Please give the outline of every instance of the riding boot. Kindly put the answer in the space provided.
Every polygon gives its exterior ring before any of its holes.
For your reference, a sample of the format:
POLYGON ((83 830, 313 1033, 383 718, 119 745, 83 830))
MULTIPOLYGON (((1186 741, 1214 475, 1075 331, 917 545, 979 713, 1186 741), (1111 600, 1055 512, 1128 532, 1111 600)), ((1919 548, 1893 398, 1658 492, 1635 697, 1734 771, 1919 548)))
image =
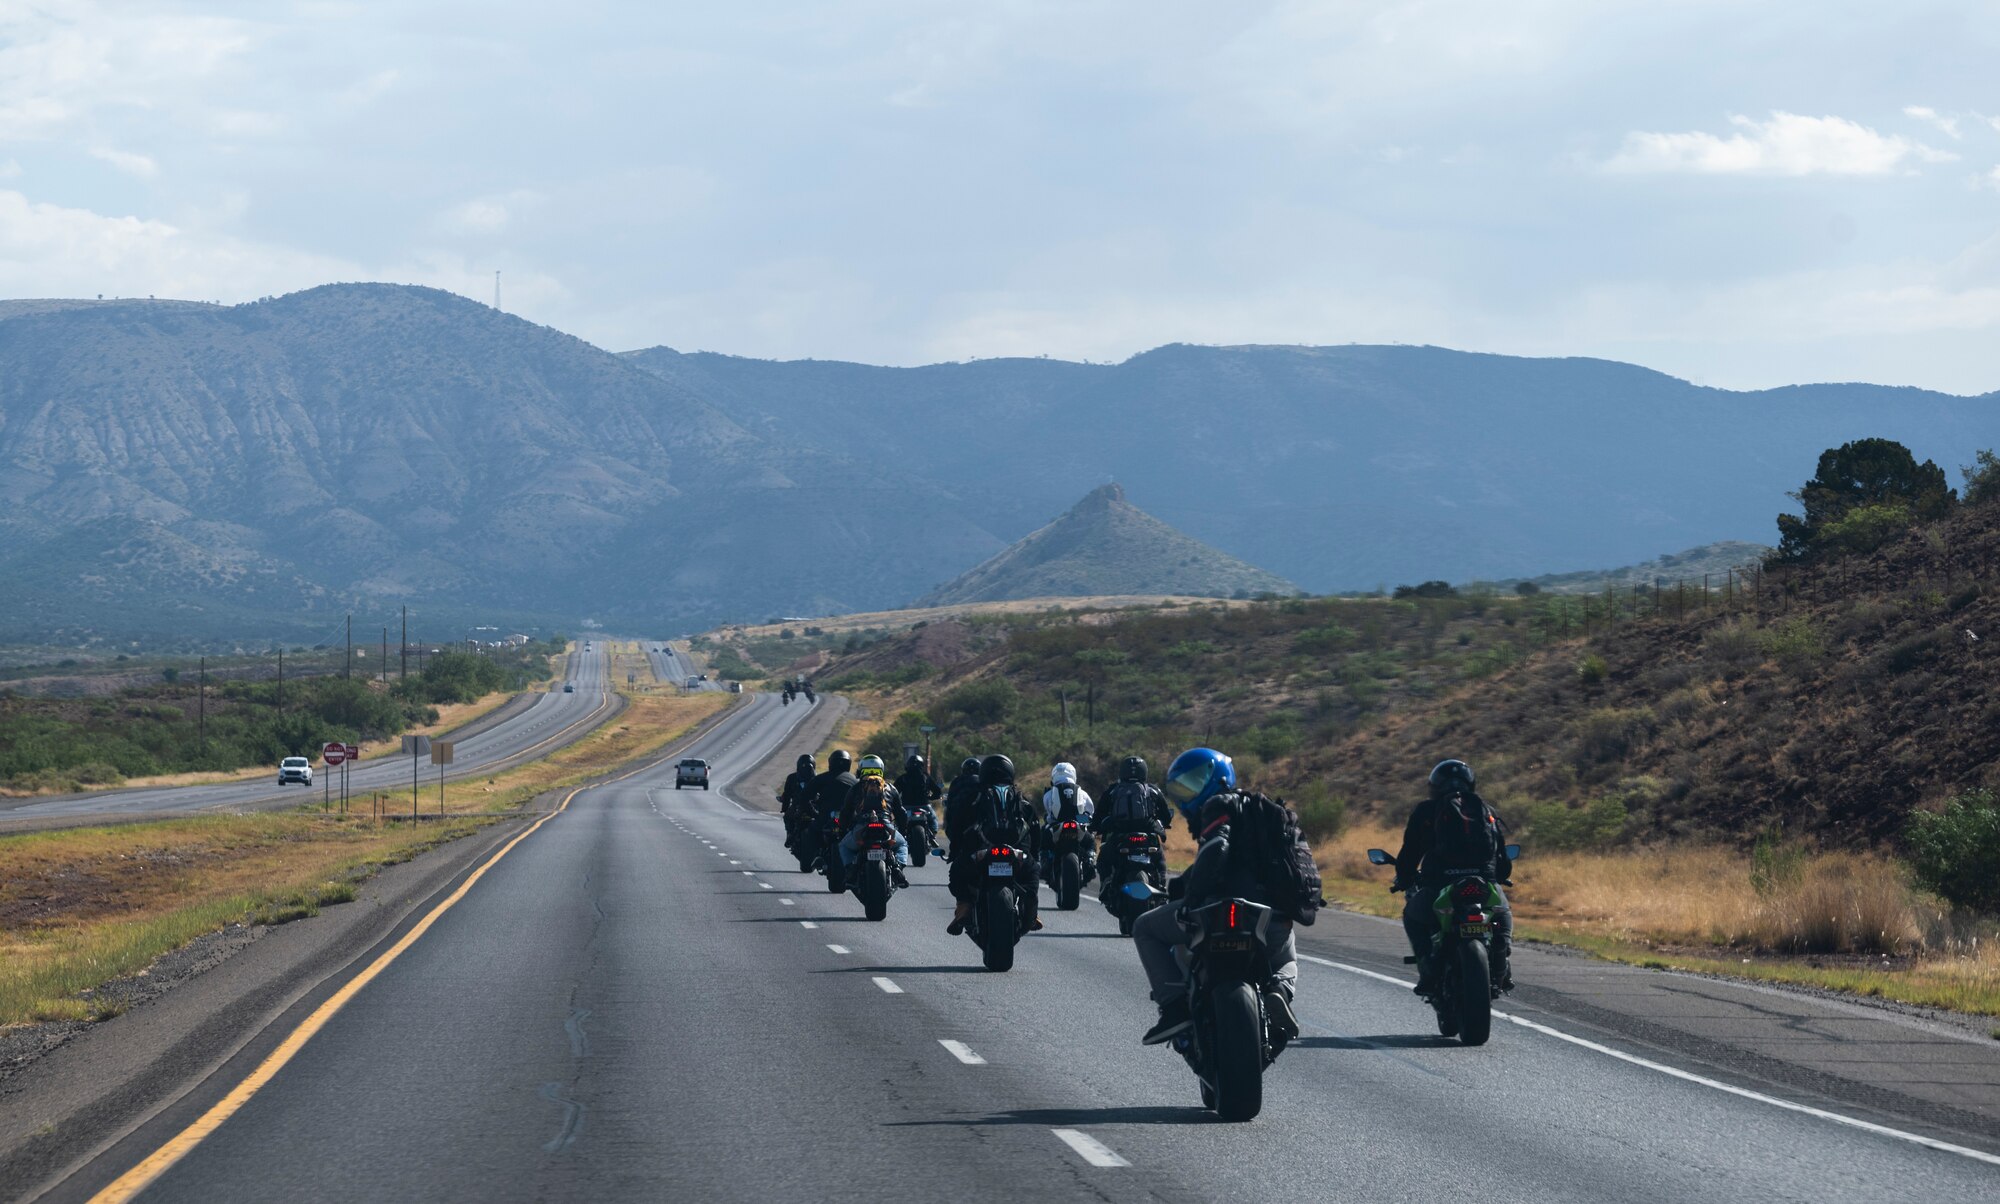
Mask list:
POLYGON ((1434 959, 1427 957, 1420 957, 1418 962, 1419 978, 1414 990, 1417 995, 1427 997, 1435 995, 1439 989, 1438 974, 1434 959))
POLYGON ((1280 1044, 1288 1043, 1300 1034, 1300 1025, 1291 1006, 1290 991, 1282 980, 1274 979, 1263 986, 1262 993, 1267 1016, 1271 1027, 1280 1044))
POLYGON ((957 902, 953 918, 947 929, 948 934, 954 936, 962 934, 971 910, 971 901, 962 899, 957 902))

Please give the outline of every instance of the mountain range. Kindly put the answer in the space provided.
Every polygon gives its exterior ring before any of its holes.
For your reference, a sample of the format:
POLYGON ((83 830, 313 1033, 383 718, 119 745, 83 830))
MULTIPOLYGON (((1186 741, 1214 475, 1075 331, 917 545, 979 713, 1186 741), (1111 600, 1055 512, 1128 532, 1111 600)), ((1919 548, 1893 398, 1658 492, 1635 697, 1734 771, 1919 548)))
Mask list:
POLYGON ((1162 347, 1113 366, 1020 358, 900 369, 820 361, 774 362, 656 348, 619 355, 445 291, 347 283, 233 307, 162 301, 0 303, 0 643, 215 635, 324 636, 352 609, 364 630, 408 604, 436 639, 475 621, 567 625, 586 620, 669 630, 725 619, 904 605, 1028 536, 1078 496, 1114 478, 1144 510, 1211 547, 1317 592, 1437 578, 1495 580, 1646 559, 1668 548, 1763 537, 1823 447, 1866 435, 1893 437, 1950 466, 1999 441, 1998 394, 1970 398, 1868 385, 1814 385, 1747 394, 1703 388, 1637 367, 1594 360, 1530 360, 1421 347, 1162 347))

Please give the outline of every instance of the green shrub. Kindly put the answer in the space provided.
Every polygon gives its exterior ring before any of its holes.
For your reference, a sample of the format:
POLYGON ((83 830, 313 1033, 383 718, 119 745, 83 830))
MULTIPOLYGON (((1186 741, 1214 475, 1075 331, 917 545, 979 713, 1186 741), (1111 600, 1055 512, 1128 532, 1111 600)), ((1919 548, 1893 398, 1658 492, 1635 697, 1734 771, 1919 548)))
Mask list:
POLYGON ((1530 804, 1523 811, 1524 841, 1530 841, 1537 850, 1561 851, 1600 848, 1614 843, 1622 836, 1629 817, 1628 807, 1621 797, 1609 795, 1597 799, 1580 808, 1573 808, 1560 803, 1530 804))
POLYGON ((1624 759, 1636 745, 1652 735, 1657 727, 1656 716, 1647 708, 1596 708, 1575 722, 1576 758, 1579 767, 1614 762, 1624 759))
POLYGON ((1769 897, 1796 884, 1802 876, 1805 863, 1805 852, 1800 847, 1783 842, 1782 825, 1772 824, 1762 830, 1753 845, 1750 881, 1753 890, 1761 897, 1769 897))
POLYGON ((940 709, 947 720, 955 720, 964 727, 978 728, 992 725, 1002 721, 1018 703, 1019 693, 1011 683, 1000 677, 960 686, 941 700, 940 709))
POLYGON ((1294 650, 1303 656, 1322 656, 1335 653, 1353 644, 1357 637, 1356 631, 1336 622, 1317 627, 1309 628, 1299 632, 1293 639, 1294 650))
POLYGON ((1586 687, 1594 687, 1602 684, 1608 676, 1609 668, 1603 657, 1593 653, 1585 656, 1577 665, 1577 677, 1580 684, 1586 687))
POLYGON ((1909 864, 1918 882, 1950 903, 1990 914, 2000 914, 2000 813, 2000 799, 1991 789, 1978 789, 1957 794, 1938 812, 1918 812, 1912 815, 1905 833, 1909 864))
POLYGON ((1302 830, 1310 840, 1330 839, 1344 828, 1348 805, 1346 799, 1331 793, 1322 785, 1314 784, 1306 787, 1295 796, 1286 799, 1298 813, 1302 830))
POLYGON ((1763 650, 1788 669, 1796 670, 1806 668, 1818 662, 1825 653, 1824 640, 1811 620, 1803 615, 1781 622, 1762 633, 1760 641, 1763 650))
POLYGON ((1975 452, 1975 465, 1962 467, 1964 482, 1960 498, 1966 505, 1980 505, 2000 499, 2000 460, 1991 449, 1975 452))

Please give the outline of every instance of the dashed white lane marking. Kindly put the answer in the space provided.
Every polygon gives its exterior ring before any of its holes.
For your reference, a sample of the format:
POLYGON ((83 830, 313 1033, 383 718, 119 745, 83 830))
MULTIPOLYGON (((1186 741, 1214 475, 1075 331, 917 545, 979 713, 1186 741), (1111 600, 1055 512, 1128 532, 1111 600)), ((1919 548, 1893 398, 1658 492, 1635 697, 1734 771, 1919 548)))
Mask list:
POLYGON ((749 870, 744 870, 739 872, 746 876, 754 876, 755 871, 749 870))
POLYGON ((759 881, 757 885, 764 889, 775 889, 771 884, 759 881))
POLYGON ((845 955, 851 953, 850 949, 844 945, 829 943, 826 947, 835 954, 845 955))
POLYGON ((800 921, 802 927, 809 930, 816 929, 820 926, 816 923, 811 921, 800 921))
POLYGON ((788 898, 782 898, 779 900, 781 904, 790 906, 795 905, 795 900, 788 898))
POLYGON ((1107 1168, 1126 1167, 1131 1164, 1095 1138, 1075 1129, 1053 1129, 1052 1133, 1093 1166, 1107 1168))
POLYGON ((959 1061, 967 1065, 986 1065, 986 1060, 961 1042, 948 1039, 940 1039, 939 1043, 959 1061))
MULTIPOLYGON (((1745 1099, 1989 1164, 2000 1166, 2000 1156, 1749 1090, 1624 1052, 1515 1015, 1494 1010, 1494 1017, 1624 1062, 1745 1099)), ((1300 959, 1352 973, 1404 988, 1412 986, 1413 981, 1310 955, 1300 954, 1300 959)))
MULTIPOLYGON (((732 859, 729 864, 736 865, 740 865, 743 863, 739 860, 732 859)), ((726 856, 726 853, 721 855, 726 856)))
POLYGON ((904 993, 903 989, 887 977, 875 976, 871 981, 886 994, 900 994, 904 993))

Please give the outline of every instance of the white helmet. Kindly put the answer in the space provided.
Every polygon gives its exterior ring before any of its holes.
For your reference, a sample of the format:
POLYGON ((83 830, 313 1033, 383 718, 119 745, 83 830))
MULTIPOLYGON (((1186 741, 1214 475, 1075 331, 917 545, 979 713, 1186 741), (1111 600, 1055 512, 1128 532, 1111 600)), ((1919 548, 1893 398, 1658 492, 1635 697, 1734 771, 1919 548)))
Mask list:
POLYGON ((1073 785, 1077 783, 1077 776, 1075 768, 1070 762, 1060 762, 1053 767, 1051 778, 1053 785, 1073 785))

